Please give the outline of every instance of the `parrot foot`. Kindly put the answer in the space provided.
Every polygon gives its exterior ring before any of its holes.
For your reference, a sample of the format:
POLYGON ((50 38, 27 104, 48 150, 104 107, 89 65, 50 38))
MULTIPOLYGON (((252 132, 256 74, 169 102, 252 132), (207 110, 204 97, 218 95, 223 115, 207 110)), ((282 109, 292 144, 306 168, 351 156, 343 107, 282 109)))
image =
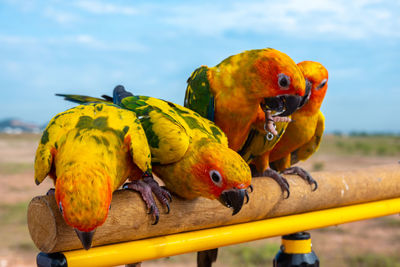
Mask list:
POLYGON ((291 167, 286 169, 281 173, 286 174, 296 174, 306 181, 313 187, 312 190, 313 191, 314 191, 318 188, 318 184, 307 171, 299 167, 295 166, 296 167, 291 167))
POLYGON ((132 190, 136 191, 140 193, 149 211, 148 214, 152 214, 154 218, 154 222, 152 224, 154 225, 158 223, 160 213, 158 208, 152 195, 152 191, 149 185, 142 180, 136 180, 138 181, 133 181, 129 183, 125 183, 123 186, 124 189, 132 190))
POLYGON ((172 202, 172 197, 168 190, 164 187, 159 185, 154 179, 152 176, 147 176, 143 178, 143 180, 144 182, 149 185, 152 191, 160 202, 167 207, 167 215, 170 211, 169 201, 170 202, 172 202))
POLYGON ((157 224, 159 220, 160 213, 158 208, 153 197, 152 193, 154 193, 160 202, 167 207, 167 215, 170 211, 169 203, 172 199, 171 194, 165 189, 159 186, 157 182, 153 178, 152 176, 144 176, 144 179, 134 181, 124 184, 123 188, 132 190, 136 191, 140 193, 149 211, 148 213, 154 215, 154 220, 153 225, 157 224))
POLYGON ((252 177, 265 177, 263 176, 269 177, 273 179, 277 182, 281 189, 283 194, 286 192, 286 196, 284 196, 285 199, 289 198, 290 195, 289 184, 285 178, 277 172, 274 170, 270 168, 267 168, 264 172, 260 173, 256 170, 254 165, 250 165, 250 166, 252 173, 252 177))

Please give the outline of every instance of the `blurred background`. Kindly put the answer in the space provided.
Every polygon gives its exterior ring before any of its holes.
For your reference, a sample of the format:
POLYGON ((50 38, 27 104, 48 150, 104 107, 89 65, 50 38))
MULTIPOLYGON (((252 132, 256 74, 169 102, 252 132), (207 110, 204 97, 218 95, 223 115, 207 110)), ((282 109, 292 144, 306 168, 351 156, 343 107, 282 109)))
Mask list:
MULTIPOLYGON (((202 65, 214 66, 228 56, 247 50, 271 47, 286 53, 296 62, 311 60, 321 62, 329 71, 328 89, 322 109, 326 117, 326 133, 320 150, 302 166, 312 171, 354 169, 378 164, 395 163, 400 159, 400 86, 398 82, 400 65, 400 2, 372 0, 342 1, 216 1, 88 1, 82 0, 60 1, 55 0, 45 1, 0 0, 0 182, 0 266, 34 266, 37 250, 31 242, 26 226, 26 206, 33 196, 45 193, 52 184, 48 181, 36 188, 33 179, 33 160, 41 130, 54 115, 74 106, 53 95, 57 93, 77 93, 95 96, 110 94, 115 85, 121 84, 135 94, 152 96, 183 104, 186 81, 194 69, 202 65)), ((312 231, 314 247, 324 266, 400 266, 400 216, 390 216, 372 220, 312 231)), ((268 266, 280 243, 279 237, 222 249, 217 266, 268 266)), ((148 266, 164 264, 168 266, 195 266, 195 254, 189 254, 142 264, 148 266)))

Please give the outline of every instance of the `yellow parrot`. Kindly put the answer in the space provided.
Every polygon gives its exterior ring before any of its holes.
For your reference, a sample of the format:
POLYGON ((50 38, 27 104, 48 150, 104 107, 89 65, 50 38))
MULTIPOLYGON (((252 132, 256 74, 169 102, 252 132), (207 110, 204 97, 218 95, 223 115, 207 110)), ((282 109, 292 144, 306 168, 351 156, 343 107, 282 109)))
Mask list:
POLYGON ((310 183, 315 185, 314 190, 317 188, 317 183, 306 170, 296 166, 290 167, 300 160, 305 160, 311 156, 319 147, 324 129, 324 116, 320 110, 321 105, 325 96, 327 90, 328 76, 328 72, 324 66, 318 62, 308 61, 297 63, 307 81, 312 85, 311 94, 308 102, 302 108, 295 112, 292 116, 293 121, 288 126, 283 136, 270 153, 271 167, 286 174, 297 174, 310 183))
MULTIPOLYGON (((217 199, 225 206, 233 209, 233 215, 241 210, 245 197, 248 201, 247 188, 251 187, 251 172, 245 161, 234 151, 229 148, 226 136, 214 123, 202 117, 191 110, 170 102, 146 96, 135 96, 125 90, 123 86, 118 86, 114 89, 113 97, 102 96, 106 99, 96 99, 96 101, 103 102, 112 100, 121 107, 136 113, 145 131, 152 155, 153 172, 165 183, 167 189, 184 198, 191 199, 198 197, 203 197, 211 199, 217 199)), ((68 100, 80 103, 85 102, 86 98, 92 101, 92 97, 72 95, 58 95, 68 100)))
POLYGON ((72 108, 55 116, 50 122, 43 133, 36 152, 34 168, 35 172, 35 181, 38 186, 48 175, 54 180, 55 190, 49 190, 49 194, 54 194, 61 213, 66 223, 74 228, 85 250, 90 248, 95 230, 104 223, 107 217, 113 192, 122 185, 127 178, 132 179, 147 205, 151 209, 158 220, 157 208, 151 194, 145 193, 150 188, 156 195, 162 203, 168 206, 169 193, 164 189, 159 187, 152 177, 151 156, 145 133, 135 114, 112 104, 102 103, 90 103, 72 108))

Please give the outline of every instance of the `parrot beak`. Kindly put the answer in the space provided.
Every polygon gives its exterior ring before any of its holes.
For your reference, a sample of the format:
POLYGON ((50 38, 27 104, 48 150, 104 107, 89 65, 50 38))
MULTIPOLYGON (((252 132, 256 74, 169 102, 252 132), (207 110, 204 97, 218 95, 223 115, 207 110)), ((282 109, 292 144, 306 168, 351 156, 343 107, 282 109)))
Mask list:
POLYGON ((241 209, 243 205, 245 196, 247 196, 248 197, 246 189, 238 189, 234 189, 226 190, 222 192, 219 198, 219 201, 225 206, 233 209, 233 211, 232 215, 234 215, 238 213, 241 209))
POLYGON ((264 111, 267 110, 273 110, 277 112, 273 115, 275 116, 279 116, 283 117, 288 116, 295 112, 299 107, 301 102, 304 97, 296 95, 281 95, 274 97, 264 98, 264 103, 261 104, 264 111))
POLYGON ((95 230, 88 232, 80 231, 77 229, 75 229, 75 231, 82 244, 85 249, 86 250, 90 249, 92 244, 93 237, 95 232, 95 230))
POLYGON ((306 79, 306 88, 305 95, 303 96, 299 106, 298 109, 302 108, 309 100, 311 95, 312 83, 310 82, 306 79))

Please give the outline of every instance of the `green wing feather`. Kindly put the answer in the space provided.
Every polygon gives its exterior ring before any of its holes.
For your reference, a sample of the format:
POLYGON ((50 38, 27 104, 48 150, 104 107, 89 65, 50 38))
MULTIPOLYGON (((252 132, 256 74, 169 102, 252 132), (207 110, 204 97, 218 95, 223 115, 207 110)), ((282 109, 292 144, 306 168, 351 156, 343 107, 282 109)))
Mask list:
POLYGON ((194 71, 189 78, 187 82, 188 83, 185 95, 184 106, 199 113, 203 117, 208 119, 214 121, 215 100, 213 95, 210 89, 210 85, 207 76, 208 67, 202 66, 194 71))

